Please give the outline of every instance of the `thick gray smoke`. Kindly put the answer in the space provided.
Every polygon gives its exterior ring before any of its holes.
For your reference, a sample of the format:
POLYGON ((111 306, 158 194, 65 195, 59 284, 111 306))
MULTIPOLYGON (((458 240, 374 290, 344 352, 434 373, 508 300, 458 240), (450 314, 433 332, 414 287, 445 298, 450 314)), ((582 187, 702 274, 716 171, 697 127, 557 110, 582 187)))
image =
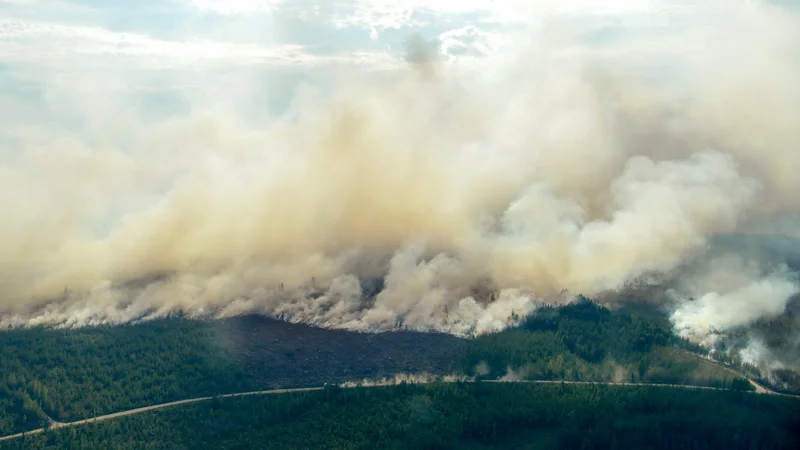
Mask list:
POLYGON ((405 326, 464 334, 497 330, 543 303, 567 301, 563 291, 593 296, 646 277, 678 279, 670 293, 675 329, 702 342, 717 332, 781 314, 799 284, 792 271, 743 254, 713 255, 706 250, 712 234, 762 231, 766 225, 800 211, 800 126, 800 21, 794 12, 764 3, 707 1, 681 9, 681 33, 662 33, 658 13, 614 39, 595 42, 598 17, 587 23, 548 16, 545 25, 525 31, 525 45, 499 57, 469 64, 437 56, 435 42, 418 37, 409 40, 406 58, 413 67, 354 73, 336 79, 330 91, 301 90, 285 116, 255 125, 224 115, 192 115, 158 123, 136 121, 138 139, 98 144, 73 138, 21 140, 19 159, 0 165, 0 287, 0 325, 117 323, 178 312, 217 317, 257 311, 326 326, 369 331, 405 326), (425 77, 412 69, 436 63, 425 77), (367 280, 378 280, 383 289, 368 288, 367 280))

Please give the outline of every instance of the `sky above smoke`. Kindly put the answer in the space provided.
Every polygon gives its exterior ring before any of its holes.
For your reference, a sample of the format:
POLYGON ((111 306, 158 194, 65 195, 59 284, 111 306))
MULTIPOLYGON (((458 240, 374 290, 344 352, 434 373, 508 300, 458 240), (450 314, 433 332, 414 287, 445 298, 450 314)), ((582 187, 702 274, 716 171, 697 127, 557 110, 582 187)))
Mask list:
POLYGON ((799 235, 800 149, 800 14, 794 4, 741 1, 562 2, 306 1, 160 1, 121 2, 13 0, 0 5, 0 325, 118 323, 177 312, 223 316, 258 311, 325 326, 372 330, 405 326, 464 334, 497 330, 546 302, 568 301, 570 294, 599 295, 640 279, 672 279, 668 307, 678 332, 702 342, 715 333, 781 314, 798 285, 795 273, 747 254, 707 252, 710 235, 739 232, 799 235))

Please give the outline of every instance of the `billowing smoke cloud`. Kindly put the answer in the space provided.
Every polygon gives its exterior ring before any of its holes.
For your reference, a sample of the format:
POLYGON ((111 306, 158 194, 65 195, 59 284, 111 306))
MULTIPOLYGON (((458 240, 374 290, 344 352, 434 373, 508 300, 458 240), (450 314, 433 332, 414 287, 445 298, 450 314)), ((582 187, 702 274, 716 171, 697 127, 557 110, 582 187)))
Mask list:
POLYGON ((766 317, 775 318, 784 312, 788 301, 792 295, 798 292, 798 275, 783 271, 760 275, 756 274, 744 267, 714 267, 715 270, 700 279, 702 285, 694 287, 693 292, 706 292, 701 297, 689 302, 683 303, 674 312, 672 317, 677 328, 692 338, 713 337, 715 332, 749 325, 756 318, 766 317))
POLYGON ((643 15, 655 21, 622 28, 615 39, 601 39, 596 31, 604 16, 568 20, 559 17, 525 33, 525 46, 471 65, 436 54, 440 47, 419 36, 409 39, 406 58, 412 67, 438 67, 423 78, 407 67, 378 73, 347 73, 329 92, 301 89, 285 116, 255 124, 225 114, 188 115, 154 123, 121 116, 121 123, 136 127, 137 136, 101 141, 75 136, 21 138, 18 156, 0 165, 0 287, 0 325, 118 323, 181 311, 191 315, 224 316, 260 312, 330 327, 371 330, 403 326, 468 334, 500 329, 544 303, 567 301, 563 291, 594 296, 641 278, 675 279, 672 316, 678 331, 702 341, 718 331, 781 314, 799 284, 789 269, 767 267, 743 254, 737 260, 712 256, 706 251, 711 235, 752 230, 800 210, 800 150, 800 21, 792 11, 756 2, 703 2, 680 10, 680 33, 665 32, 659 15, 643 15))

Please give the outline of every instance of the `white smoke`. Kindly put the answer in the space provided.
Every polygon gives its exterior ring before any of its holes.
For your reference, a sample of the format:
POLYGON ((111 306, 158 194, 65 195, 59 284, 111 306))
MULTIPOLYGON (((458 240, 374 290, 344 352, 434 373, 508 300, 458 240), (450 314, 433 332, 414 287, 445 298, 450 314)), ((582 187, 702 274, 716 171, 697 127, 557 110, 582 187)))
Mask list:
MULTIPOLYGON (((672 274, 692 259, 708 270, 682 284, 673 320, 680 331, 701 341, 715 332, 781 313, 788 297, 798 290, 797 280, 784 272, 747 271, 732 279, 703 254, 709 235, 736 231, 753 219, 768 223, 777 214, 798 213, 800 182, 793 169, 800 166, 800 60, 800 21, 795 14, 763 2, 706 2, 687 8, 680 34, 660 33, 661 25, 641 23, 642 30, 601 45, 588 43, 583 25, 595 30, 598 24, 553 20, 554 25, 526 30, 526 44, 509 55, 463 66, 435 55, 435 42, 417 36, 408 43, 409 66, 384 72, 346 73, 326 92, 302 88, 285 116, 255 124, 224 113, 192 114, 155 123, 120 115, 137 135, 121 132, 100 144, 73 135, 20 139, 18 158, 0 162, 0 286, 0 325, 82 325, 146 319, 180 311, 190 315, 221 316, 260 312, 330 327, 372 331, 400 326, 468 334, 499 330, 543 303, 556 302, 564 289, 591 297, 648 274, 672 274), (365 294, 361 281, 381 278, 385 286, 377 295, 365 294), (435 70, 413 70, 435 63, 435 70)), ((86 111, 87 119, 103 120, 112 104, 86 111)))
POLYGON ((401 373, 388 378, 374 379, 366 379, 356 382, 343 382, 337 386, 344 388, 349 388, 375 386, 391 386, 403 384, 427 384, 441 382, 473 382, 475 378, 456 374, 450 375, 416 374, 407 374, 401 373))
POLYGON ((782 277, 776 273, 766 277, 750 281, 743 285, 724 288, 724 290, 708 292, 698 299, 684 303, 671 315, 676 327, 686 336, 697 339, 709 336, 717 332, 748 325, 756 318, 773 318, 783 313, 789 298, 798 291, 798 282, 794 279, 782 277))

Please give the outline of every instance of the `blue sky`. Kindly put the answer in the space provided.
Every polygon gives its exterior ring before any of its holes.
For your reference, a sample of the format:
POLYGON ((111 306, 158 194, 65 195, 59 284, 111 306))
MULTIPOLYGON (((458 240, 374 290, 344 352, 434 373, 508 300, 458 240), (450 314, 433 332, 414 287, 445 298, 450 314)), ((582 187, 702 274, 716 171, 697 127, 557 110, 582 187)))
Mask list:
POLYGON ((403 42, 415 32, 428 38, 445 37, 444 49, 459 55, 478 55, 498 50, 503 33, 520 26, 506 14, 513 3, 484 9, 481 3, 449 5, 445 2, 388 1, 164 0, 0 0, 0 124, 0 155, 9 153, 18 140, 42 139, 62 133, 95 134, 108 127, 102 117, 132 114, 143 120, 157 120, 212 108, 233 110, 250 118, 279 114, 289 106, 296 87, 303 83, 325 87, 331 68, 345 66, 363 70, 382 70, 402 64, 403 42))
MULTIPOLYGON (((728 3, 720 1, 651 0, 604 2, 593 0, 497 0, 491 1, 375 0, 0 0, 0 123, 0 143, 13 141, 19 134, 34 128, 83 130, 98 126, 95 117, 124 110, 153 120, 209 107, 234 109, 249 117, 278 114, 288 107, 296 87, 303 83, 324 87, 330 80, 330 69, 346 66, 360 70, 384 70, 403 66, 404 40, 416 33, 442 42, 443 58, 465 62, 499 56, 530 43, 530 29, 566 23, 585 34, 585 44, 600 47, 633 36, 649 36, 679 32, 683 23, 691 22, 695 5, 723 11, 728 3)), ((797 4, 798 0, 779 0, 784 4, 797 4)))

